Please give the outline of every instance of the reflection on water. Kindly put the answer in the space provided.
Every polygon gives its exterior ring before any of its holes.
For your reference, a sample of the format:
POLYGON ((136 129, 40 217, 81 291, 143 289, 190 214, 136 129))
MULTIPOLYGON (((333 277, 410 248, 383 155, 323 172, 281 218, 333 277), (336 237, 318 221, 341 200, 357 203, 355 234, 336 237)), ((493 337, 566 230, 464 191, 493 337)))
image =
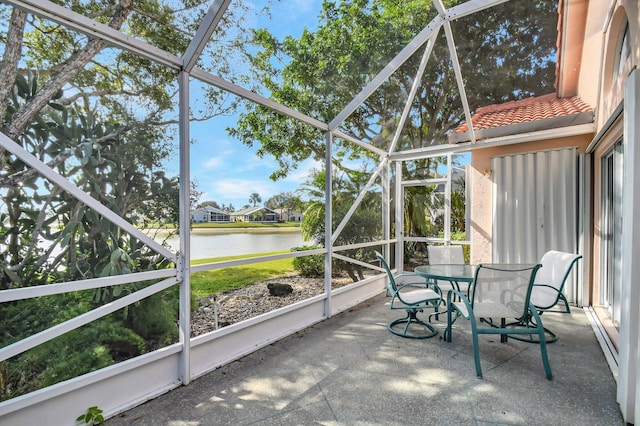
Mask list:
MULTIPOLYGON (((293 247, 298 247, 305 244, 299 231, 294 232, 262 233, 232 233, 218 234, 192 233, 190 238, 191 252, 191 259, 198 259, 249 254, 255 254, 267 252, 290 250, 293 247)), ((179 249, 179 238, 175 236, 167 240, 171 251, 177 252, 179 249)))

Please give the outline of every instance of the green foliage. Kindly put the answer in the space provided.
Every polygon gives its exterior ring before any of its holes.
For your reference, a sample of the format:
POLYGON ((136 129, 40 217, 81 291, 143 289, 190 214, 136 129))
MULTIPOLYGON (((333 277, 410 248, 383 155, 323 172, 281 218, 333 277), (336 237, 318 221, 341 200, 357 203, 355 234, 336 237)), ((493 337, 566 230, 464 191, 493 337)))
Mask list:
POLYGON ((251 193, 249 197, 249 203, 253 203, 252 204, 254 207, 258 204, 262 202, 262 200, 261 196, 257 193, 251 193))
MULTIPOLYGON (((105 42, 8 5, 2 7, 4 30, 0 91, 7 96, 0 100, 0 131, 79 188, 125 220, 136 225, 176 226, 178 214, 178 179, 165 174, 164 166, 174 153, 177 72, 131 52, 110 46, 105 42)), ((124 274, 164 268, 170 263, 102 216, 47 180, 6 150, 0 150, 0 290, 124 274)), ((0 364, 0 398, 10 398, 115 363, 176 339, 176 292, 168 291, 50 341, 0 364)), ((184 52, 209 4, 200 0, 171 4, 150 0, 109 4, 61 0, 56 4, 127 33, 128 35, 178 55, 184 52)), ((0 348, 142 288, 149 283, 134 283, 71 294, 0 304, 0 348)), ((207 46, 198 66, 227 76, 234 73, 234 59, 221 44, 241 42, 246 33, 234 31, 246 7, 241 0, 227 11, 214 36, 226 41, 207 46), (236 35, 225 33, 231 28, 236 35)), ((204 91, 209 103, 199 112, 201 120, 232 111, 236 103, 213 87, 204 91)), ((84 419, 89 423, 99 420, 99 411, 89 409, 84 419)))
POLYGON ((155 346, 160 347, 173 343, 177 341, 178 333, 176 325, 176 320, 178 316, 178 299, 175 294, 168 292, 163 293, 157 293, 140 301, 136 304, 130 306, 126 317, 125 324, 141 337, 155 346))
MULTIPOLYGON (((364 242, 373 241, 381 237, 381 195, 370 189, 362 199, 358 207, 336 240, 336 245, 345 245, 364 242)), ((325 232, 325 171, 319 171, 312 175, 300 190, 309 200, 304 211, 303 220, 301 229, 305 240, 310 240, 320 244, 324 244, 325 232)), ((346 215, 365 185, 369 175, 365 172, 335 173, 332 179, 332 208, 333 228, 337 227, 346 215)), ((340 260, 334 260, 333 267, 334 271, 344 271, 351 277, 354 282, 364 279, 363 270, 360 266, 340 260)), ((349 257, 359 260, 366 261, 373 257, 372 249, 363 248, 349 251, 349 257)))
MULTIPOLYGON (((298 257, 293 259, 293 268, 303 276, 308 277, 324 277, 324 255, 310 255, 303 257, 298 257)), ((295 247, 290 250, 294 251, 301 251, 312 250, 322 248, 321 246, 304 246, 300 247, 295 247)))
POLYGON ((265 203, 265 207, 269 208, 273 210, 280 209, 290 219, 292 213, 301 209, 303 204, 299 197, 290 192, 283 192, 268 199, 265 203))
POLYGON ((467 207, 466 204, 466 193, 465 191, 466 183, 465 179, 460 178, 457 182, 457 188, 451 193, 451 224, 452 232, 459 232, 464 235, 465 231, 466 211, 467 207))
MULTIPOLYGON (((0 275, 0 289, 38 285, 55 280, 72 280, 106 276, 166 267, 168 263, 136 239, 123 232, 120 228, 64 191, 28 171, 22 161, 12 156, 5 156, 3 172, 0 176, 0 188, 6 187, 6 209, 0 215, 0 275), (56 248, 60 253, 51 256, 56 248)), ((168 179, 160 169, 168 154, 161 142, 160 132, 142 124, 133 131, 101 118, 98 112, 77 107, 58 106, 39 117, 18 139, 18 143, 31 152, 40 153, 43 160, 58 158, 57 171, 95 199, 133 223, 141 223, 145 217, 154 217, 154 221, 177 223, 178 209, 178 183, 176 178, 168 179)), ((37 91, 40 84, 37 74, 28 74, 27 78, 19 74, 16 79, 14 95, 7 110, 9 114, 16 113, 37 91)), ((121 288, 96 290, 96 303, 106 303, 118 295, 121 288)))
MULTIPOLYGON (((375 75, 438 14, 431 1, 348 0, 324 2, 316 31, 305 30, 298 40, 290 37, 280 40, 265 30, 255 30, 253 44, 247 44, 247 54, 251 59, 256 80, 261 81, 272 99, 324 122, 330 122, 375 75), (281 71, 276 69, 276 63, 286 64, 281 71)), ((471 109, 484 105, 552 92, 555 78, 553 60, 556 38, 557 2, 552 0, 512 1, 454 21, 452 25, 471 109)), ((436 42, 397 148, 403 150, 444 143, 446 134, 463 120, 460 97, 446 42, 442 33, 436 42)), ((281 167, 271 178, 285 177, 302 161, 310 157, 321 160, 325 157, 324 139, 319 131, 261 106, 251 106, 229 133, 251 146, 259 142, 259 155, 271 154, 281 167)), ((414 55, 341 124, 341 130, 365 142, 387 149, 394 134, 422 55, 420 51, 414 55)), ((352 156, 369 154, 343 140, 337 140, 334 162, 336 167, 346 169, 344 160, 352 156)), ((445 1, 447 7, 461 2, 445 1)))
POLYGON ((81 421, 88 425, 101 424, 104 422, 104 418, 102 410, 96 406, 93 406, 88 408, 86 413, 78 417, 75 421, 81 421))
MULTIPOLYGON (((0 363, 0 400, 6 400, 111 365, 120 360, 131 358, 147 351, 147 342, 124 324, 122 320, 123 313, 115 313, 95 321, 36 347, 4 362, 0 363)), ((4 346, 38 332, 43 329, 63 322, 87 311, 91 305, 91 296, 89 292, 82 292, 31 299, 0 305, 0 314, 4 325, 0 333, 0 346, 4 346)))

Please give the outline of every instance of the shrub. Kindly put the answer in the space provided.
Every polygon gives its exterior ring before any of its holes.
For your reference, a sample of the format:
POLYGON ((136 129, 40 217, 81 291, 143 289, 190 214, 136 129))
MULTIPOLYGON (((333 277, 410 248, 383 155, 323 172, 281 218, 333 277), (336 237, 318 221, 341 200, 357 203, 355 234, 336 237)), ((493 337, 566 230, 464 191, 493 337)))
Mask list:
MULTIPOLYGON (((293 268, 303 276, 308 277, 324 277, 324 255, 310 255, 303 257, 298 257, 293 260, 293 268)), ((323 248, 319 246, 303 246, 301 247, 296 247, 292 248, 292 251, 303 251, 323 248)))
POLYGON ((178 336, 176 321, 178 314, 176 300, 171 299, 175 296, 170 292, 166 292, 155 294, 142 300, 138 303, 130 306, 128 312, 126 319, 126 324, 136 333, 146 340, 158 346, 174 343, 178 336))
POLYGON ((0 364, 0 401, 12 398, 103 368, 121 360, 133 357, 145 352, 145 341, 125 326, 114 315, 110 315, 47 342, 0 364))

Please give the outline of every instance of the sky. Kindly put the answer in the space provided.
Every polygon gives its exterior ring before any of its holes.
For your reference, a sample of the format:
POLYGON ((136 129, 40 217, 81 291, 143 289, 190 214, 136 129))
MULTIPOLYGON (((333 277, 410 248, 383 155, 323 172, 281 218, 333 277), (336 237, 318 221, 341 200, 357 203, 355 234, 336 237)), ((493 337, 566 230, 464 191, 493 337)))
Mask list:
MULTIPOLYGON (((227 135, 225 128, 235 123, 235 117, 218 117, 208 122, 195 122, 191 124, 190 131, 191 138, 196 141, 191 147, 191 177, 197 184, 197 190, 201 192, 200 202, 207 201, 215 201, 220 205, 232 204, 236 211, 248 204, 250 195, 255 192, 259 194, 263 203, 273 196, 285 192, 295 192, 308 177, 313 169, 317 169, 322 165, 311 160, 303 162, 288 178, 274 182, 268 176, 278 168, 275 158, 268 156, 259 159, 255 154, 257 147, 250 148, 227 135)), ((284 0, 269 7, 273 18, 271 22, 260 20, 255 25, 268 26, 271 32, 280 39, 287 35, 300 36, 305 27, 315 28, 321 5, 321 0, 284 0)), ((260 1, 255 7, 259 8, 264 2, 260 1)))

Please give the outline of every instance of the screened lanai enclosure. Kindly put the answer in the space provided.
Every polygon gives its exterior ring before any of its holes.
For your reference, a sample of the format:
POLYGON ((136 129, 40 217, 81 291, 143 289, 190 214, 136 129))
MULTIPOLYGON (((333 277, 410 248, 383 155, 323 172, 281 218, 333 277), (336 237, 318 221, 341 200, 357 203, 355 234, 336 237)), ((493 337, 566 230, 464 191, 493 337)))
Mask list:
POLYGON ((233 0, 11 1, 0 1, 0 147, 0 321, 0 418, 12 424, 70 424, 89 407, 99 405, 107 418, 195 379, 220 366, 384 292, 385 276, 374 251, 382 252, 399 272, 426 262, 427 244, 462 244, 470 257, 468 166, 479 142, 470 116, 477 108, 554 92, 558 11, 557 1, 541 0, 396 1, 380 0, 310 1, 306 2, 233 0), (298 200, 305 247, 285 252, 251 252, 249 256, 230 258, 225 246, 216 247, 214 259, 204 260, 191 243, 191 212, 204 201, 215 201, 222 212, 240 211, 255 193, 265 199, 284 193, 298 200), (237 270, 250 278, 234 286, 250 286, 301 273, 290 264, 312 265, 318 286, 307 290, 306 297, 263 311, 246 308, 241 320, 225 323, 225 292, 204 294, 212 277, 232 277, 237 270), (193 322, 205 303, 209 328, 193 330, 193 322), (274 269, 279 272, 265 277, 264 269, 274 269), (177 238, 178 246, 167 245, 169 238, 177 238))

